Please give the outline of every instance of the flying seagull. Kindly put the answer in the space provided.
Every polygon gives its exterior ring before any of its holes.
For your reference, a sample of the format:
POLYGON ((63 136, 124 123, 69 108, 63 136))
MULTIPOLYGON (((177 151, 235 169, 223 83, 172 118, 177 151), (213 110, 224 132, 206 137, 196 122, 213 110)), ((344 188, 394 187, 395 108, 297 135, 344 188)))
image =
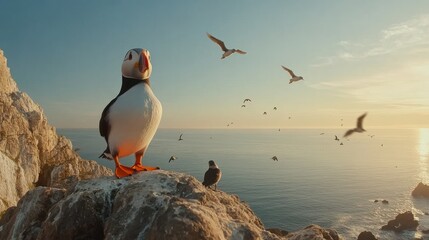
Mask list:
POLYGON ((243 104, 241 107, 245 107, 247 106, 243 104))
POLYGON ((263 115, 267 115, 267 112, 263 112, 263 115))
POLYGON ((349 136, 355 132, 362 133, 360 132, 364 132, 366 131, 363 127, 363 121, 367 114, 367 113, 362 114, 359 118, 358 116, 356 128, 350 129, 344 134, 344 137, 348 137, 349 136))
POLYGON ((320 133, 320 135, 324 135, 326 133, 321 132, 323 133, 320 133))
POLYGON ((179 141, 183 140, 182 136, 184 135, 182 134, 180 134, 178 141, 179 141))
POLYGON ((278 158, 275 156, 274 155, 271 159, 275 161, 278 161, 278 158))
POLYGON ((297 81, 304 80, 302 76, 296 76, 293 72, 293 71, 283 66, 281 67, 288 72, 291 76, 292 78, 290 80, 289 84, 290 84, 297 81))
POLYGON ((176 156, 172 155, 169 160, 169 163, 172 161, 176 160, 178 158, 176 156))
POLYGON ((247 53, 238 49, 230 49, 226 48, 224 42, 214 37, 208 33, 207 34, 208 38, 217 44, 221 47, 222 51, 224 51, 224 52, 221 59, 223 59, 234 53, 245 54, 247 53))
POLYGON ((333 140, 339 141, 339 137, 338 139, 337 135, 335 135, 335 139, 333 140))
POLYGON ((221 178, 222 174, 221 171, 213 160, 210 160, 209 163, 209 169, 205 172, 204 179, 204 180, 202 184, 206 187, 210 188, 211 190, 211 186, 213 185, 215 186, 215 190, 214 188, 215 192, 217 188, 217 184, 221 178))
POLYGON ((244 103, 248 102, 246 101, 251 102, 251 99, 244 99, 243 103, 244 103))
POLYGON ((274 107, 273 110, 277 110, 277 107, 274 107))

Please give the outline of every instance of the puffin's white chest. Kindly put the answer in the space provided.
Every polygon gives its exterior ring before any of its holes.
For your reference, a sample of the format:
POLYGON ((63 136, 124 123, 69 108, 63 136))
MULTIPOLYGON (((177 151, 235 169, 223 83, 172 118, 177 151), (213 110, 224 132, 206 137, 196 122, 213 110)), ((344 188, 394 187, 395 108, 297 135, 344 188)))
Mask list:
POLYGON ((109 146, 112 153, 117 152, 119 157, 127 156, 147 147, 155 134, 161 119, 162 113, 162 108, 161 104, 152 91, 149 85, 142 83, 134 86, 116 99, 115 103, 111 107, 108 114, 109 122, 111 127, 109 137, 109 146))

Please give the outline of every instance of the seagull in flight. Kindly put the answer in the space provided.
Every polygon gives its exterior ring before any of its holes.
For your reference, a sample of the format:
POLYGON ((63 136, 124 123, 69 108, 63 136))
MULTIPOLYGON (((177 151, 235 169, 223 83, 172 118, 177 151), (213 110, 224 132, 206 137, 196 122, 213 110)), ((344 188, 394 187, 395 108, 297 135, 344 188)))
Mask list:
POLYGON ((289 84, 290 84, 297 81, 304 80, 302 76, 296 76, 293 72, 293 71, 283 66, 281 67, 288 72, 291 76, 292 78, 290 80, 289 84))
POLYGON ((169 163, 172 161, 176 160, 178 158, 176 156, 172 155, 169 160, 169 163))
POLYGON ((178 141, 179 141, 183 140, 182 136, 184 135, 182 134, 180 134, 178 141))
POLYGON ((243 51, 238 49, 230 49, 226 48, 224 42, 216 38, 208 33, 207 34, 208 38, 217 44, 221 47, 222 51, 224 51, 224 52, 221 59, 223 59, 234 53, 245 54, 247 53, 243 51))
POLYGON ((273 110, 277 110, 277 107, 274 107, 273 110))
POLYGON ((267 115, 267 112, 263 112, 263 115, 267 115))
POLYGON ((245 99, 244 99, 243 103, 244 103, 248 102, 246 101, 251 102, 251 99, 247 99, 249 98, 245 99))
POLYGON ((363 127, 363 121, 367 114, 368 113, 366 113, 362 114, 362 115, 358 117, 357 122, 356 128, 350 129, 344 134, 344 137, 348 137, 349 136, 355 132, 362 133, 360 132, 364 132, 366 131, 363 127))
POLYGON ((339 141, 339 137, 338 139, 337 135, 335 135, 335 139, 333 140, 339 141))
POLYGON ((247 106, 243 104, 241 107, 245 107, 247 106))
POLYGON ((278 158, 275 156, 274 155, 271 159, 275 161, 278 161, 278 158))

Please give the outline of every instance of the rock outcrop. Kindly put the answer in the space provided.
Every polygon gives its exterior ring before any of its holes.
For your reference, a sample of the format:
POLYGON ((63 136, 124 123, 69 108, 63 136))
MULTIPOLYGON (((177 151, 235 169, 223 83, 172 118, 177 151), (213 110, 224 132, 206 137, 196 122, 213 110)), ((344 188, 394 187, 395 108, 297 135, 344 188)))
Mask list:
POLYGON ((361 232, 358 237, 357 240, 377 240, 377 238, 371 233, 373 232, 367 231, 363 231, 365 232, 361 232))
POLYGON ((410 211, 408 211, 397 215, 395 219, 393 220, 388 221, 387 225, 382 226, 381 230, 391 230, 396 232, 400 232, 405 230, 409 230, 416 231, 419 224, 417 220, 414 219, 414 214, 410 211))
POLYGON ((429 186, 424 184, 421 181, 412 192, 412 196, 415 197, 422 197, 429 198, 429 186))
POLYGON ((0 50, 0 166, 0 174, 1 178, 0 185, 0 213, 9 207, 15 206, 20 198, 31 189, 37 186, 58 187, 63 188, 71 186, 81 179, 85 179, 107 175, 112 175, 111 170, 99 165, 95 162, 82 159, 72 148, 71 142, 64 137, 57 135, 54 127, 49 125, 41 107, 36 104, 26 93, 20 91, 12 77, 2 50, 0 50))
POLYGON ((274 239, 292 239, 296 240, 317 239, 335 240, 340 239, 335 231, 323 229, 316 225, 312 225, 300 231, 291 233, 285 236, 280 236, 266 230, 260 220, 247 205, 236 196, 219 191, 214 191, 206 188, 195 178, 186 174, 159 170, 160 171, 144 172, 121 179, 109 177, 81 181, 68 191, 61 189, 46 187, 39 187, 27 193, 19 202, 16 208, 10 208, 0 221, 0 239, 163 239, 274 239))

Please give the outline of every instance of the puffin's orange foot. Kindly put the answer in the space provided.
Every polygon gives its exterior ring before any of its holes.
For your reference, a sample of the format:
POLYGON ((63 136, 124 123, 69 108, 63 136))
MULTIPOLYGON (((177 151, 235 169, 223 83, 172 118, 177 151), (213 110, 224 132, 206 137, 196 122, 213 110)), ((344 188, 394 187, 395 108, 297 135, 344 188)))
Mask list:
POLYGON ((121 178, 125 177, 130 176, 134 173, 134 169, 121 165, 119 165, 115 170, 115 174, 117 178, 121 178))
POLYGON ((160 168, 158 167, 146 166, 139 164, 135 164, 130 168, 133 169, 135 170, 133 171, 139 171, 137 172, 144 171, 148 171, 159 170, 160 168))

